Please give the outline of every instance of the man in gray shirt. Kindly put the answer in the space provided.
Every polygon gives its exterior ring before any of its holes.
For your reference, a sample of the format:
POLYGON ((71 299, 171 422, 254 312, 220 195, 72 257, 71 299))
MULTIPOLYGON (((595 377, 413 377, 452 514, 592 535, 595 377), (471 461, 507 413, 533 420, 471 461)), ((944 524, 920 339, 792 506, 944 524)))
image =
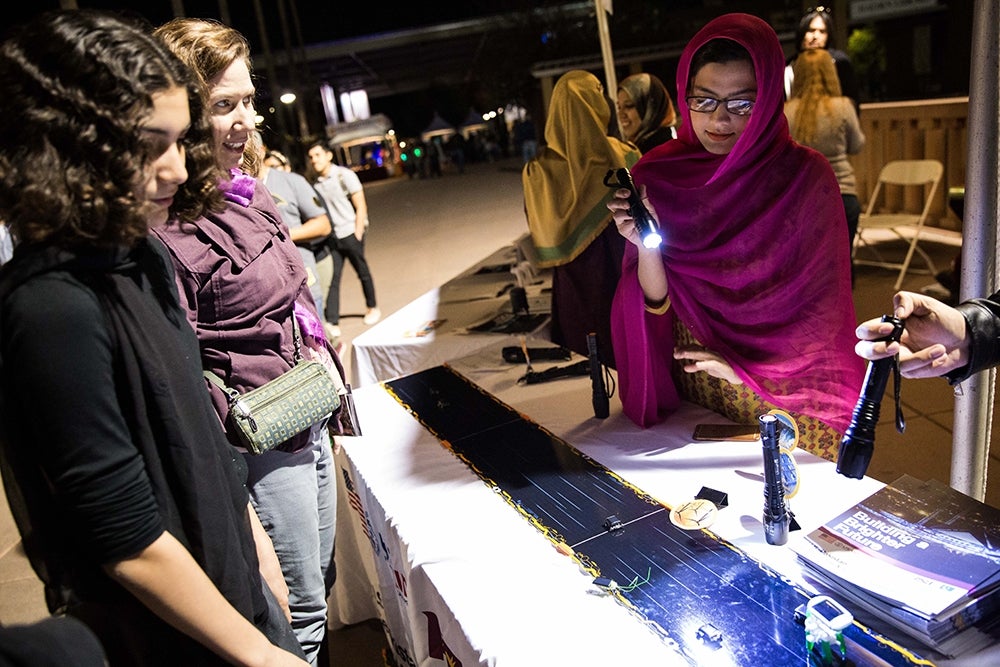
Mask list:
MULTIPOLYGON (((310 243, 328 237, 332 228, 328 215, 318 194, 302 175, 274 166, 282 161, 273 161, 269 151, 261 170, 260 179, 270 192, 285 223, 289 229, 291 239, 297 246, 306 269, 310 291, 316 304, 317 310, 321 315, 324 311, 325 289, 320 279, 316 261, 310 243)), ((338 344, 338 340, 329 340, 334 347, 338 344)))
POLYGON ((339 336, 339 289, 345 258, 353 266, 360 280, 365 299, 367 310, 363 322, 368 325, 376 323, 382 317, 376 301, 374 285, 369 267, 364 255, 364 240, 368 224, 367 204, 360 180, 353 170, 337 165, 333 160, 333 154, 324 143, 315 143, 308 149, 308 156, 318 177, 314 186, 323 199, 333 227, 328 243, 332 257, 333 270, 325 305, 326 320, 335 327, 335 331, 339 336))

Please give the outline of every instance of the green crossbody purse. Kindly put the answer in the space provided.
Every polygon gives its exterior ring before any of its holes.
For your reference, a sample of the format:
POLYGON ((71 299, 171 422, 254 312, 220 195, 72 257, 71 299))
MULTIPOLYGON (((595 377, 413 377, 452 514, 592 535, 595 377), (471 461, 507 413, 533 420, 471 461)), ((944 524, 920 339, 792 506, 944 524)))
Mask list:
POLYGON ((295 364, 291 369, 260 387, 242 394, 227 385, 212 371, 204 371, 205 377, 228 395, 229 413, 226 421, 229 429, 249 452, 259 455, 319 423, 338 409, 341 403, 338 384, 322 363, 305 360, 302 355, 298 322, 293 315, 293 331, 295 350, 295 364))

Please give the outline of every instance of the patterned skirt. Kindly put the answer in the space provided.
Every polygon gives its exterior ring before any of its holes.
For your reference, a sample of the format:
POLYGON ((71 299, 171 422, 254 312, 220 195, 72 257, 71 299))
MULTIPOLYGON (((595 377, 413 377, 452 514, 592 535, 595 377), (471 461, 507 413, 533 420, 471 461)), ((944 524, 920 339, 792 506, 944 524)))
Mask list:
MULTIPOLYGON (((746 385, 734 385, 724 380, 713 377, 703 372, 685 373, 679 363, 675 362, 673 372, 675 383, 682 398, 718 413, 734 422, 741 424, 757 425, 759 416, 779 407, 763 399, 746 385)), ((816 455, 831 461, 836 461, 841 435, 831 427, 811 416, 796 413, 791 415, 798 427, 799 433, 798 446, 816 455)), ((674 334, 677 347, 701 346, 684 324, 675 319, 674 334)))

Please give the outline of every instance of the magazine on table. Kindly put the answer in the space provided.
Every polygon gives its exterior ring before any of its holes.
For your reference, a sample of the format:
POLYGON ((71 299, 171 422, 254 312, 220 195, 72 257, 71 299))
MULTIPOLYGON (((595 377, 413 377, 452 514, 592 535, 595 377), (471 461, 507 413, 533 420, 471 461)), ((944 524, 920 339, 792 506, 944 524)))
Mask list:
MULTIPOLYGON (((909 476, 904 476, 792 543, 794 551, 816 574, 829 576, 840 584, 857 588, 878 599, 882 605, 898 607, 922 619, 937 621, 945 620, 969 607, 968 601, 994 595, 1000 583, 1000 511, 935 481, 924 482, 909 476)), ((980 603, 984 609, 993 604, 980 603)))
MULTIPOLYGON (((946 618, 928 619, 900 607, 885 604, 858 588, 835 579, 824 572, 811 570, 807 561, 807 569, 828 593, 856 614, 860 611, 868 615, 864 622, 869 625, 885 624, 903 632, 943 655, 952 658, 983 650, 1000 640, 1000 596, 993 595, 975 599, 969 598, 963 603, 956 605, 956 611, 946 618)), ((889 630, 876 627, 876 631, 885 632, 889 630)))

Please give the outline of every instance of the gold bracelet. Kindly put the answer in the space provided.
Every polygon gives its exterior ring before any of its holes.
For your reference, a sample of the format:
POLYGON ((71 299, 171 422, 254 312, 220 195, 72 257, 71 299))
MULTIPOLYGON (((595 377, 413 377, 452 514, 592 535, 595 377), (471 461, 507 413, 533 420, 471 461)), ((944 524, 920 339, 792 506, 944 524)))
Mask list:
POLYGON ((659 305, 651 305, 644 300, 644 305, 646 312, 655 315, 663 315, 669 310, 671 303, 668 294, 659 305))

